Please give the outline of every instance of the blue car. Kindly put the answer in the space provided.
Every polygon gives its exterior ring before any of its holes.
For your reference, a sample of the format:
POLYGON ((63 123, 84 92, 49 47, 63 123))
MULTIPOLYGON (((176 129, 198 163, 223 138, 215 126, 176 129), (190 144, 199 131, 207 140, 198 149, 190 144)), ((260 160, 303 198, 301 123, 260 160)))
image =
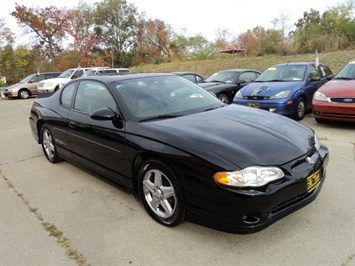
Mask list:
POLYGON ((289 63, 275 65, 267 69, 254 81, 237 92, 233 100, 233 103, 267 110, 282 115, 289 116, 296 120, 302 120, 307 110, 311 110, 312 106, 312 97, 316 90, 333 78, 333 74, 329 67, 323 64, 316 66, 314 62, 293 62, 289 63))

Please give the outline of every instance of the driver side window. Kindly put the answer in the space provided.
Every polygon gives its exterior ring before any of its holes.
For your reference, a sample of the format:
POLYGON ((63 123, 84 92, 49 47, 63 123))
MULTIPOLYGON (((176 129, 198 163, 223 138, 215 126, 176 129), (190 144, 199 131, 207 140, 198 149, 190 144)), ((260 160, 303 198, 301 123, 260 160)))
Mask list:
POLYGON ((96 110, 103 108, 110 108, 116 112, 117 110, 117 106, 115 101, 113 97, 107 87, 102 84, 95 81, 81 81, 78 88, 74 104, 74 109, 87 113, 91 113, 96 110))

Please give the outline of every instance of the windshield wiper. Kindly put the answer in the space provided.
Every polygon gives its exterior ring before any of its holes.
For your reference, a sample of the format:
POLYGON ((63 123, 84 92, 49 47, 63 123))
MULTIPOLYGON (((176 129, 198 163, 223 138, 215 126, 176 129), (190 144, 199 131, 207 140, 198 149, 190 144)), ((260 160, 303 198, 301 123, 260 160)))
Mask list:
POLYGON ((345 77, 335 77, 334 79, 346 80, 350 80, 355 79, 355 78, 345 77))
POLYGON ((205 81, 206 83, 211 82, 224 83, 225 83, 225 82, 217 80, 213 80, 209 81, 205 81))
POLYGON ((183 115, 158 115, 160 116, 149 117, 141 120, 138 122, 144 122, 154 120, 161 119, 165 119, 174 118, 182 116, 183 115))
POLYGON ((210 111, 213 110, 226 106, 226 104, 224 104, 216 107, 212 107, 204 110, 204 112, 210 111))

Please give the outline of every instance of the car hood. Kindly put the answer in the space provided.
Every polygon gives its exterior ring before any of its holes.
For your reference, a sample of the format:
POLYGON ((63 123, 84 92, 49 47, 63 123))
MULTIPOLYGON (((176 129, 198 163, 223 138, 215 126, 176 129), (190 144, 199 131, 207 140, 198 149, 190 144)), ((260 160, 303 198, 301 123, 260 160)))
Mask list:
POLYGON ((214 161, 218 165, 231 170, 237 167, 242 168, 252 165, 282 165, 305 154, 310 150, 314 135, 313 131, 307 127, 286 117, 261 110, 232 104, 228 106, 205 112, 172 119, 140 123, 144 128, 145 135, 156 140, 158 135, 161 142, 210 161, 214 161))
POLYGON ((19 82, 17 83, 12 85, 6 88, 6 90, 14 89, 14 88, 23 86, 23 85, 27 83, 19 82))
POLYGON ((327 95, 327 97, 355 97, 355 80, 338 80, 334 79, 324 84, 319 90, 321 92, 327 95))
POLYGON ((245 96, 250 96, 254 94, 260 96, 271 96, 281 91, 287 90, 291 90, 291 91, 300 89, 304 83, 304 81, 294 81, 290 82, 254 82, 249 84, 243 88, 241 90, 242 95, 245 96))

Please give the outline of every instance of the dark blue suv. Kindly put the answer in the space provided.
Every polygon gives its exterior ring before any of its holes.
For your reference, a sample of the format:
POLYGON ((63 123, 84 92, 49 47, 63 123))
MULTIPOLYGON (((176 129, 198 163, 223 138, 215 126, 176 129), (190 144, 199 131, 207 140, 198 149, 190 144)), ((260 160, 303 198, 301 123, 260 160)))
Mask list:
POLYGON ((312 109, 312 99, 314 92, 334 76, 331 70, 326 65, 322 64, 316 66, 314 62, 294 62, 275 65, 267 69, 253 82, 238 91, 234 98, 233 103, 262 109, 283 115, 289 116, 297 120, 302 120, 307 110, 312 109))

